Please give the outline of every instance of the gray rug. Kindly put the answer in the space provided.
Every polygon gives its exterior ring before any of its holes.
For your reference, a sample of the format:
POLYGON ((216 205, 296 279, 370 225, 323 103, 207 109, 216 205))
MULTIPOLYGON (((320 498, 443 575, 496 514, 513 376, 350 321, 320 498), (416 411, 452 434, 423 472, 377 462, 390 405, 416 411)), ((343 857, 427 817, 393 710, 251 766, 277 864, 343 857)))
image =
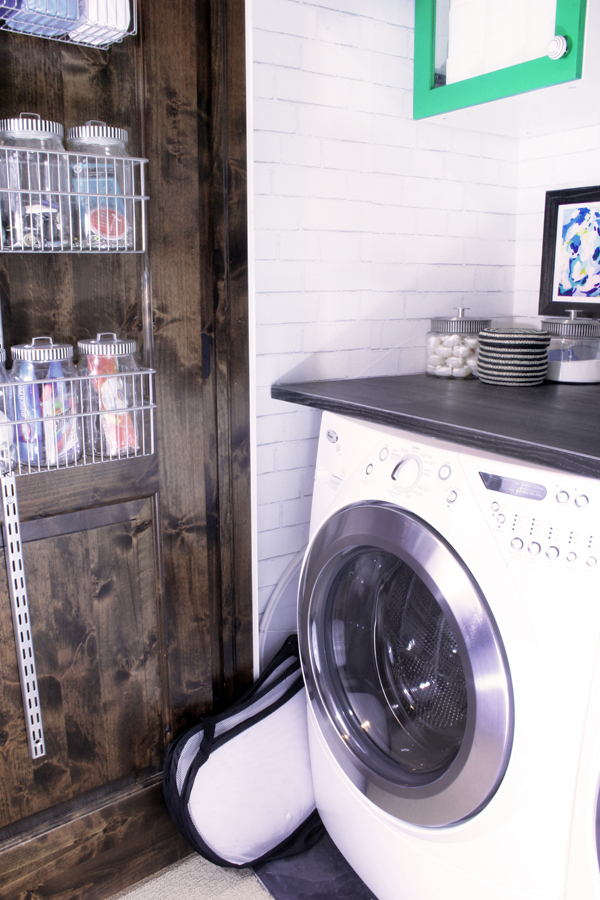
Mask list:
POLYGON ((361 880, 338 850, 327 833, 315 846, 301 854, 285 859, 265 863, 253 869, 261 882, 275 900, 378 900, 361 880))

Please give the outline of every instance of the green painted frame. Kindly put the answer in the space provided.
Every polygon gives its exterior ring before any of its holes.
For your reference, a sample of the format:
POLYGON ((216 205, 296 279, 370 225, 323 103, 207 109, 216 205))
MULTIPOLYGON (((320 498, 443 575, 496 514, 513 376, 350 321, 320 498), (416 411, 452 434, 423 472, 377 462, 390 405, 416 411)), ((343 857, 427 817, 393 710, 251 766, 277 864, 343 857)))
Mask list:
POLYGON ((565 56, 558 60, 543 57, 448 85, 434 87, 435 20, 436 0, 415 0, 414 90, 413 105, 413 117, 417 119, 471 106, 549 86, 581 78, 583 54, 586 5, 586 0, 557 0, 556 25, 555 34, 566 36, 568 51, 565 56))

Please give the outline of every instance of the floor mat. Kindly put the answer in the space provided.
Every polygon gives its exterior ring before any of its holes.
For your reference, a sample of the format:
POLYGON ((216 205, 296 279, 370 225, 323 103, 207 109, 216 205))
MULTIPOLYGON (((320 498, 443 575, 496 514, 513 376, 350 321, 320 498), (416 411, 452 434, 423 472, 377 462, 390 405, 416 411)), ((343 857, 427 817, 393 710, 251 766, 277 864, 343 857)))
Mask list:
POLYGON ((325 834, 323 838, 310 850, 290 858, 264 863, 254 868, 255 875, 275 900, 378 900, 362 881, 339 852, 329 835, 325 834))

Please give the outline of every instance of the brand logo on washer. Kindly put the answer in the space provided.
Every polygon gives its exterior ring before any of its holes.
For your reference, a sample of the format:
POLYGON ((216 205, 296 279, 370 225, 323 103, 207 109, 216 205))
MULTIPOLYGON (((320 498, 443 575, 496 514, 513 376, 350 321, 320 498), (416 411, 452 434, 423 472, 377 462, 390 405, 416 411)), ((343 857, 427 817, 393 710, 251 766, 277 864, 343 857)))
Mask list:
POLYGON ((332 443, 337 443, 338 441, 338 436, 337 434, 334 430, 331 429, 327 430, 326 435, 327 439, 332 443))

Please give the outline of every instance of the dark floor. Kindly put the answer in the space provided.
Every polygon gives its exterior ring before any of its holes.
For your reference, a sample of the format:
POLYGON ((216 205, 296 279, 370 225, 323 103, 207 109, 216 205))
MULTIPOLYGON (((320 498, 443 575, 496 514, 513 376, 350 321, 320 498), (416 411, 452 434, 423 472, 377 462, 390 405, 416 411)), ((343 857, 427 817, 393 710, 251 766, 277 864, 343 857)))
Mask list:
POLYGON ((337 849, 329 836, 325 834, 313 848, 296 856, 263 864, 254 868, 254 872, 259 880, 275 900, 378 900, 356 874, 337 849))

